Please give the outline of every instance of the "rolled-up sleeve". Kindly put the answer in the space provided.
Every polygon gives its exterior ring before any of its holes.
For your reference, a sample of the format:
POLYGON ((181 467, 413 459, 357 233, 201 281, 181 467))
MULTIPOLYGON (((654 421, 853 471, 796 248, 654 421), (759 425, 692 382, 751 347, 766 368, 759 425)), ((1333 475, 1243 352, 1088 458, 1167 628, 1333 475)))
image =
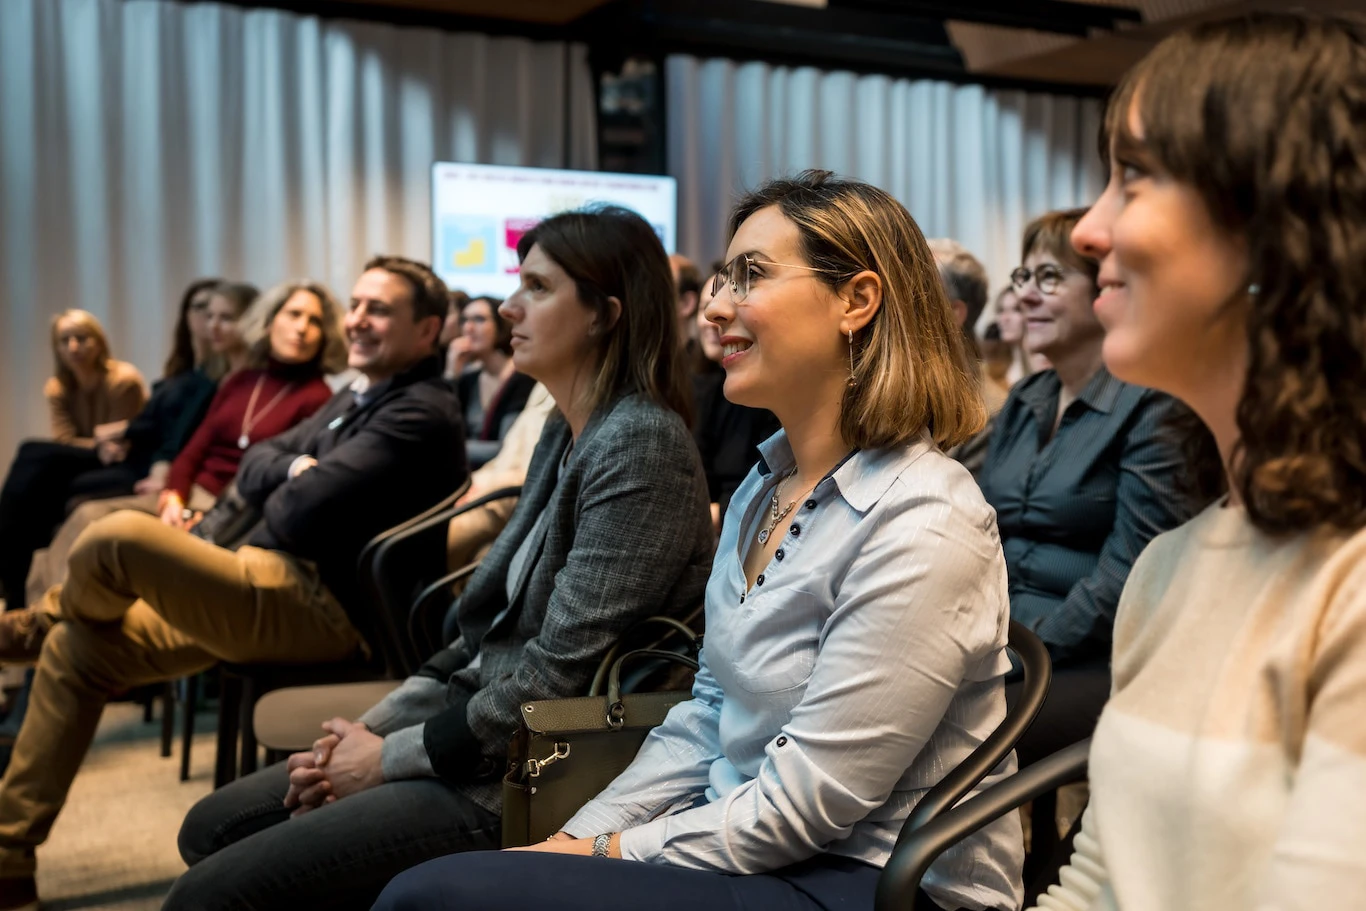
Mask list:
POLYGON ((966 522, 945 502, 922 502, 883 519, 837 587, 833 613, 825 624, 812 676, 789 720, 768 743, 756 776, 709 804, 651 821, 621 833, 622 857, 720 873, 745 874, 768 871, 810 858, 851 833, 854 826, 884 804, 937 728, 965 679, 981 679, 985 665, 999 661, 1008 615, 1003 574, 991 570, 1000 557, 995 537, 966 522))

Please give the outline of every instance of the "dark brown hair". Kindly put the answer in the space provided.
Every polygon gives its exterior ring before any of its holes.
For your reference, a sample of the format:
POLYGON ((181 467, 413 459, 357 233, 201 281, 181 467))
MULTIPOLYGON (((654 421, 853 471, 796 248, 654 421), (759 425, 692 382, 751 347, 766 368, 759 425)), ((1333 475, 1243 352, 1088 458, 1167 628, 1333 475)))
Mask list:
POLYGON ((516 250, 523 261, 535 245, 574 281, 580 303, 596 313, 604 330, 597 334, 599 365, 587 393, 589 405, 594 409, 620 394, 639 393, 676 412, 691 424, 691 398, 688 376, 678 338, 675 286, 667 256, 657 235, 645 220, 630 210, 614 206, 596 206, 555 215, 541 222, 521 237, 516 250), (621 303, 621 316, 611 325, 609 297, 616 297, 621 303))
POLYGON ((934 256, 910 212, 886 192, 863 182, 841 178, 828 171, 807 170, 792 178, 772 181, 740 200, 730 217, 729 236, 733 237, 747 218, 772 205, 799 229, 801 255, 822 282, 837 292, 853 277, 863 271, 875 272, 882 281, 882 305, 869 324, 855 335, 855 384, 845 391, 841 408, 839 431, 848 445, 869 449, 900 445, 928 428, 938 446, 946 449, 967 440, 985 425, 986 415, 975 366, 970 367, 962 333, 957 326, 934 256))
POLYGON ((214 288, 224 282, 222 278, 203 278, 193 282, 183 291, 178 310, 178 317, 173 333, 172 349, 163 367, 163 377, 169 379, 193 369, 197 364, 193 340, 188 323, 188 315, 194 300, 202 295, 206 300, 214 288))
POLYGON ((1227 306, 1247 306, 1248 369, 1236 416, 1241 439, 1230 472, 1254 524, 1268 533, 1298 532, 1326 525, 1352 530, 1366 524, 1366 310, 1366 35, 1352 23, 1293 15, 1262 14, 1200 25, 1168 38, 1127 74, 1110 102, 1101 139, 1104 153, 1123 163, 1130 155, 1193 188, 1202 198, 1216 227, 1246 240, 1251 294, 1240 291, 1227 306), (1130 113, 1136 113, 1143 132, 1141 140, 1130 128, 1130 113))
POLYGON ((1033 253, 1044 253, 1052 256, 1060 262, 1088 276, 1094 289, 1098 280, 1099 262, 1078 252, 1071 242, 1072 231, 1087 212, 1087 208, 1075 208, 1049 212, 1033 220, 1025 229, 1022 241, 1021 263, 1033 253))
POLYGON ((403 257, 391 255, 376 255, 365 264, 363 270, 382 269, 407 281, 411 291, 410 300, 415 324, 427 318, 435 318, 443 322, 450 306, 450 293, 446 285, 427 264, 403 257))
POLYGON ((489 308, 495 333, 494 342, 494 349, 506 355, 511 355, 512 324, 498 310, 504 300, 495 296, 482 295, 473 297, 467 297, 461 306, 461 312, 476 303, 483 303, 489 308))

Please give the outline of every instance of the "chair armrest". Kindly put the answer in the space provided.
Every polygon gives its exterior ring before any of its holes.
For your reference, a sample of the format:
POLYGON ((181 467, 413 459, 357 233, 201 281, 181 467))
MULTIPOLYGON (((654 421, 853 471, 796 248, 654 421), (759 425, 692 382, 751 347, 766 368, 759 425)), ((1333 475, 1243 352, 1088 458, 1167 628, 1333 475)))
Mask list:
POLYGON ((931 820, 916 830, 903 833, 879 880, 876 892, 875 911, 911 911, 923 876, 933 862, 947 849, 997 819, 1031 801, 1064 785, 1084 779, 1087 773, 1090 742, 1087 738, 1033 764, 931 820))

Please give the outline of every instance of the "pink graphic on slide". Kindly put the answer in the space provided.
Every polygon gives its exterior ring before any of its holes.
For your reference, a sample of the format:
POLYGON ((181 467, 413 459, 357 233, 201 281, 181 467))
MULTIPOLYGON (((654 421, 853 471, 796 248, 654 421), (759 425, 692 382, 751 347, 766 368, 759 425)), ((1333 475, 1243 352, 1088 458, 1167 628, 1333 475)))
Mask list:
POLYGON ((522 237, 540 222, 540 218, 507 218, 504 222, 505 247, 512 253, 506 261, 511 264, 504 269, 507 274, 516 274, 519 270, 518 260, 516 254, 517 247, 522 237))

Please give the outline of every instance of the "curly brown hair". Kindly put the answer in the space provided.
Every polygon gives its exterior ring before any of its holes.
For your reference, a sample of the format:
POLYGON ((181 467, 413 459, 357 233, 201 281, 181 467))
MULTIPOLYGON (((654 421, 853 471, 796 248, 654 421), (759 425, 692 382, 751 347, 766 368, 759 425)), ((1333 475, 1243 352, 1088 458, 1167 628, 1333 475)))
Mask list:
POLYGON ((1126 76, 1110 101, 1100 142, 1108 159, 1111 144, 1142 148, 1162 171, 1197 190, 1218 228, 1246 239, 1249 260, 1248 369, 1236 417, 1241 438, 1229 471, 1254 524, 1270 534, 1290 533, 1326 526, 1352 530, 1366 525, 1366 211, 1366 34, 1350 22, 1294 15, 1262 14, 1200 25, 1166 39, 1126 76), (1130 131, 1130 110, 1135 110, 1143 131, 1141 140, 1130 131))

